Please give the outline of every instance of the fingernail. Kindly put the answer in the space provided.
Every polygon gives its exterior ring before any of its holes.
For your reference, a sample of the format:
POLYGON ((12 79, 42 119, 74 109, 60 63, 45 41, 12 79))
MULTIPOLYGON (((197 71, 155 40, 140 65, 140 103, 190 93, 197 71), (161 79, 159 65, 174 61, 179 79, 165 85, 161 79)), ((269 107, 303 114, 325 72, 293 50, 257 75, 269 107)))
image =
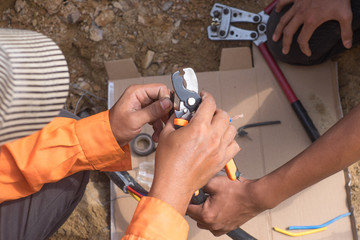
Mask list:
POLYGON ((352 41, 350 40, 346 41, 345 40, 344 46, 349 49, 350 48, 352 47, 352 41))
POLYGON ((152 137, 152 138, 154 142, 158 142, 159 138, 158 140, 158 135, 154 133, 152 137))
POLYGON ((163 110, 166 110, 170 108, 171 106, 172 108, 172 103, 170 99, 168 98, 164 98, 160 100, 160 104, 163 110))
POLYGON ((288 50, 284 48, 283 47, 282 52, 285 56, 286 55, 288 54, 288 50))

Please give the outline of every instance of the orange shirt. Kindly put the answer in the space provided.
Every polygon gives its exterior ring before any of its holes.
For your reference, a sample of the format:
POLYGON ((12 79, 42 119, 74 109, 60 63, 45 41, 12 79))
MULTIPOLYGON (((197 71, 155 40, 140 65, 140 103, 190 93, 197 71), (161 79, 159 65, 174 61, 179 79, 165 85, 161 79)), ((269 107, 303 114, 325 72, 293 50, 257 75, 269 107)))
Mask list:
MULTIPOLYGON (((131 159, 129 146, 120 148, 113 136, 109 121, 109 113, 106 111, 90 117, 79 120, 57 117, 41 130, 27 137, 2 145, 0 149, 0 202, 16 199, 30 195, 40 190, 45 183, 54 182, 77 172, 87 170, 120 171, 131 170, 131 159)), ((186 239, 188 226, 184 218, 174 209, 169 205, 157 199, 148 197, 141 200, 124 239, 186 239)))

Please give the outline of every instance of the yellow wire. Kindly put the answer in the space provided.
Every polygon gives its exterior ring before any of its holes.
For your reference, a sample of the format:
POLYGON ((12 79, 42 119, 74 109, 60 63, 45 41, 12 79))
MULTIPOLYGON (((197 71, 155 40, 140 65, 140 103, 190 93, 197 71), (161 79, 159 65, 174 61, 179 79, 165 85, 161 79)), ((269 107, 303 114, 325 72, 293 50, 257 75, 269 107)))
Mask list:
POLYGON ((327 227, 325 227, 317 229, 301 232, 295 233, 285 230, 274 227, 274 230, 283 234, 294 237, 302 236, 310 234, 319 232, 323 231, 327 229, 327 227))
POLYGON ((140 200, 140 198, 136 195, 133 193, 129 191, 129 193, 133 198, 139 202, 140 200))

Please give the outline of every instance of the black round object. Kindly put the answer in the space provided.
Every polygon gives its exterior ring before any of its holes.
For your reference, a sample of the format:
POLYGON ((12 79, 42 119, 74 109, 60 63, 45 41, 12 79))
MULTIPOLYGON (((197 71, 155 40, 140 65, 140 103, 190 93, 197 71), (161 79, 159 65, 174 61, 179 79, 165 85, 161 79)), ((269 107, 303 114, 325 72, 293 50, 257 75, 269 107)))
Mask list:
POLYGON ((131 147, 134 153, 135 153, 140 156, 146 156, 155 151, 155 144, 152 139, 152 138, 149 134, 143 133, 141 133, 134 138, 131 143, 131 147))

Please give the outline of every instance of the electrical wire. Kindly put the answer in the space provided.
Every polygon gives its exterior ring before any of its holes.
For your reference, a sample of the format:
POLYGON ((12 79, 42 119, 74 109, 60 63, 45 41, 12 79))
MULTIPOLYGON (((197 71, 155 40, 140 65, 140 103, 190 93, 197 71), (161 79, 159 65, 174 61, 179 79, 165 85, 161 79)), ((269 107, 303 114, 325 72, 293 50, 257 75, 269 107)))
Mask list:
POLYGON ((133 198, 139 202, 141 198, 134 194, 135 193, 130 192, 129 193, 133 198))
POLYGON ((127 186, 127 190, 132 193, 134 194, 140 198, 144 196, 148 196, 146 195, 148 194, 142 193, 141 192, 136 190, 129 186, 127 186))
POLYGON ((351 215, 351 213, 349 212, 338 216, 323 224, 319 225, 300 226, 290 226, 289 225, 288 230, 299 230, 312 229, 316 229, 325 227, 338 220, 344 217, 351 215))
POLYGON ((320 228, 307 231, 303 232, 294 233, 286 230, 274 227, 273 229, 278 232, 289 236, 295 237, 307 235, 323 231, 327 229, 327 227, 320 228))

